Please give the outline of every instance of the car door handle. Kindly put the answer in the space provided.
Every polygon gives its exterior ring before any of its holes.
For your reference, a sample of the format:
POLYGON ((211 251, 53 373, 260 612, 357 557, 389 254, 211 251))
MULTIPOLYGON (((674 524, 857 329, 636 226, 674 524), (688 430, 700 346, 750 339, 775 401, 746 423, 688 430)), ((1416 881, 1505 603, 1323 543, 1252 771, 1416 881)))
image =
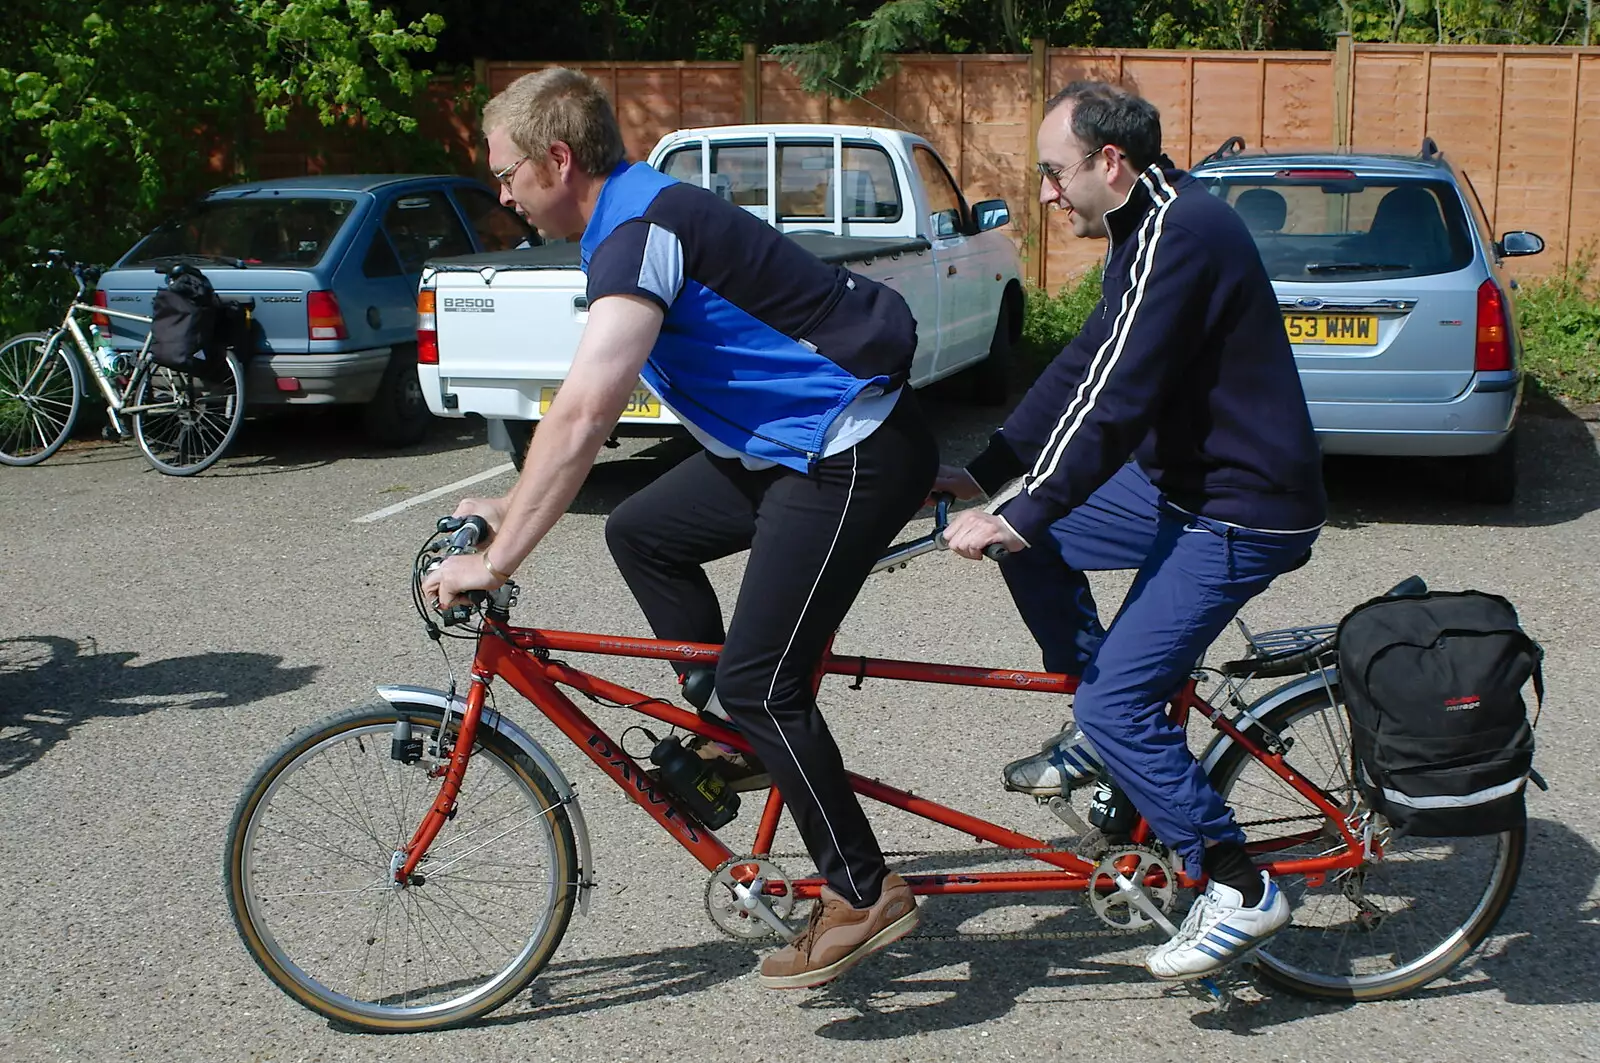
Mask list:
POLYGON ((956 266, 952 264, 947 267, 947 276, 952 276, 956 275, 958 271, 956 266))
POLYGON ((586 296, 576 296, 573 300, 573 306, 575 310, 580 312, 587 311, 589 305, 586 296))

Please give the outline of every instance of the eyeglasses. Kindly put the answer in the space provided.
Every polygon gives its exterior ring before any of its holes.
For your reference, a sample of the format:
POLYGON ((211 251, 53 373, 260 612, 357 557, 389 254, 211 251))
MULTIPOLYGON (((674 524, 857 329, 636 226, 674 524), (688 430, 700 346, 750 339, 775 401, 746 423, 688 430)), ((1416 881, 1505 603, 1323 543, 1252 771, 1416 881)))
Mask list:
POLYGON ((1058 194, 1063 193, 1065 188, 1083 165, 1111 145, 1103 145, 1088 153, 1070 170, 1065 172, 1043 161, 1036 164, 1036 169, 1041 176, 1052 184, 1058 194))
POLYGON ((515 171, 524 162, 532 156, 524 155, 502 170, 492 172, 493 176, 502 183, 505 187, 510 188, 515 171))

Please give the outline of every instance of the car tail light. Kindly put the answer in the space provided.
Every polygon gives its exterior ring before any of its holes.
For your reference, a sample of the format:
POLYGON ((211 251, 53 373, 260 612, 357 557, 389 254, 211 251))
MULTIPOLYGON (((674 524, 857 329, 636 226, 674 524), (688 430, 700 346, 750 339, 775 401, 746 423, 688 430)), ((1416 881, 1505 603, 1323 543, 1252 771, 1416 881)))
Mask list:
POLYGON ((1509 330, 1509 321, 1503 294, 1493 280, 1485 280, 1478 289, 1477 300, 1475 367, 1477 371, 1507 371, 1512 369, 1509 330))
POLYGON ((338 340, 348 338, 348 332, 337 299, 332 291, 310 291, 307 296, 307 324, 310 338, 314 340, 338 340))
MULTIPOLYGON (((100 313, 94 313, 91 319, 92 324, 106 334, 111 331, 111 320, 108 315, 100 313)), ((108 299, 105 291, 96 289, 92 297, 92 305, 99 308, 108 308, 108 299)))
POLYGON ((1285 169, 1277 172, 1276 177, 1282 179, 1309 180, 1351 180, 1357 177, 1354 171, 1346 169, 1285 169))
POLYGON ((419 291, 417 303, 417 359, 419 364, 435 365, 439 364, 439 354, 437 333, 436 296, 434 290, 425 288, 419 291))

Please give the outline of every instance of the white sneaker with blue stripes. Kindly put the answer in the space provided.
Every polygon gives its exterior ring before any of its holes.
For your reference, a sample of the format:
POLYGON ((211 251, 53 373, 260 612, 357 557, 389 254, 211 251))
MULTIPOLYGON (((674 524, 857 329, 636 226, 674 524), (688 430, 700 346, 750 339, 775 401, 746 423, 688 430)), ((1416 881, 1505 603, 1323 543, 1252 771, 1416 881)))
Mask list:
POLYGON ((1103 771, 1103 762, 1084 734, 1073 724, 1043 744, 1040 753, 1009 763, 1003 771, 1005 789, 1038 797, 1064 796, 1072 790, 1092 783, 1098 779, 1103 771))
POLYGON ((1177 934, 1149 954, 1146 960, 1147 969, 1157 978, 1173 980, 1198 978, 1214 973, 1258 947, 1289 924, 1291 918, 1288 900, 1263 870, 1264 894, 1259 904, 1253 907, 1245 906, 1242 895, 1236 890, 1213 880, 1191 908, 1177 934))

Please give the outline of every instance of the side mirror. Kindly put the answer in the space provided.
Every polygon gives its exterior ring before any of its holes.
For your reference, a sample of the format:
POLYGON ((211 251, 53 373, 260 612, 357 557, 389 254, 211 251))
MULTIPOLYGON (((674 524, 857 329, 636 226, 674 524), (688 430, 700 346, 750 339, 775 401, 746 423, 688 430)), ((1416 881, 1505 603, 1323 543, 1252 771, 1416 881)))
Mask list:
POLYGON ((1005 226, 1010 222, 1009 207, 1003 199, 993 199, 979 202, 972 207, 972 214, 976 221, 976 231, 981 232, 1005 226))
POLYGON ((1497 245, 1497 249, 1502 257, 1515 257, 1532 255, 1540 253, 1546 248, 1542 238, 1535 233, 1524 231, 1511 231, 1503 235, 1497 245))

